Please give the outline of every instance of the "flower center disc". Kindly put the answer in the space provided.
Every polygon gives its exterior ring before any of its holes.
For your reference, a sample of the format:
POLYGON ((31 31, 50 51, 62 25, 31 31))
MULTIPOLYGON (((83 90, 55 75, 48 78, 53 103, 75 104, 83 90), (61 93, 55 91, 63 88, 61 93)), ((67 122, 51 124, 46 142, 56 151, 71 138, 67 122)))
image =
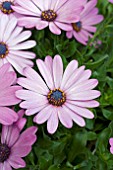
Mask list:
POLYGON ((82 27, 82 23, 79 21, 80 22, 72 23, 73 28, 76 32, 80 32, 80 31, 82 27))
POLYGON ((45 21, 50 21, 48 22, 53 21, 56 19, 57 15, 53 10, 46 10, 48 11, 43 11, 41 15, 41 19, 45 21))
POLYGON ((56 90, 51 90, 48 94, 47 98, 48 98, 49 103, 55 106, 62 106, 66 101, 66 95, 63 91, 59 89, 54 89, 56 90))
POLYGON ((14 12, 12 8, 11 9, 11 5, 13 5, 13 3, 9 1, 4 1, 6 2, 3 2, 0 6, 1 11, 6 14, 9 14, 14 12))
POLYGON ((7 160, 10 154, 10 148, 5 144, 0 144, 0 162, 3 162, 7 160))
POLYGON ((0 58, 5 58, 8 53, 8 49, 6 45, 7 44, 5 44, 1 42, 0 45, 0 58))

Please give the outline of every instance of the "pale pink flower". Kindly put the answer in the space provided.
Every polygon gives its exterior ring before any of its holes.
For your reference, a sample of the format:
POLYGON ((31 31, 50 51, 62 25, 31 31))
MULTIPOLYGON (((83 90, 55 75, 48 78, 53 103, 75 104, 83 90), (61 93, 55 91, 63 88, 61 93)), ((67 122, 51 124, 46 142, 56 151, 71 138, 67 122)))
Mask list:
POLYGON ((68 31, 66 34, 67 38, 69 38, 69 39, 73 37, 73 35, 76 40, 84 45, 86 45, 88 41, 88 39, 93 37, 92 33, 95 33, 96 31, 96 27, 95 25, 99 23, 103 20, 103 16, 102 15, 98 15, 98 9, 95 7, 97 3, 97 0, 92 0, 88 1, 86 0, 86 3, 84 4, 84 8, 80 15, 80 20, 77 22, 72 23, 71 25, 73 29, 72 31, 68 31))
POLYGON ((0 123, 6 125, 10 125, 14 122, 17 121, 18 117, 17 113, 15 112, 11 109, 6 106, 12 106, 19 103, 21 101, 15 96, 15 92, 20 89, 21 89, 21 87, 16 85, 13 85, 16 81, 17 80, 16 75, 17 74, 13 71, 9 71, 10 65, 11 64, 3 64, 5 65, 0 68, 0 123))
POLYGON ((21 110, 18 112, 19 117, 18 121, 15 123, 9 126, 3 126, 2 129, 1 139, 0 150, 0 170, 12 170, 12 168, 18 169, 21 168, 25 167, 26 165, 25 161, 22 158, 28 155, 30 152, 32 148, 32 146, 35 142, 37 138, 36 137, 35 132, 36 134, 37 129, 34 125, 23 132, 21 134, 21 131, 25 125, 27 119, 23 118, 22 119, 24 112, 25 111, 21 110))
POLYGON ((78 67, 78 62, 75 60, 71 61, 63 74, 63 65, 61 57, 57 54, 53 59, 49 56, 46 57, 44 62, 40 59, 37 60, 37 65, 41 74, 43 78, 43 80, 40 76, 36 71, 29 67, 24 69, 24 74, 27 78, 19 78, 17 82, 19 84, 28 90, 23 89, 16 92, 16 96, 21 99, 25 100, 19 106, 28 110, 24 113, 29 116, 38 113, 35 117, 34 120, 37 124, 41 124, 47 121, 47 128, 49 133, 53 134, 57 129, 59 120, 65 127, 70 128, 73 126, 73 121, 77 123, 80 127, 85 126, 85 122, 82 117, 91 119, 94 117, 93 113, 86 108, 93 108, 99 106, 99 102, 92 100, 100 96, 100 92, 96 90, 91 90, 97 86, 98 82, 96 79, 88 79, 91 75, 91 70, 84 70, 85 66, 78 67))
POLYGON ((13 16, 14 17, 10 17, 6 15, 0 15, 0 66, 1 66, 5 63, 10 63, 18 72, 22 74, 23 72, 23 68, 24 68, 28 66, 32 67, 33 66, 33 62, 29 59, 31 59, 35 58, 35 54, 33 52, 23 51, 31 48, 35 46, 36 44, 36 42, 32 40, 27 40, 31 35, 31 31, 21 31, 24 29, 21 27, 17 26, 17 19, 13 16))
POLYGON ((110 146, 111 144, 110 149, 110 151, 113 155, 113 138, 110 138, 109 141, 110 146))
POLYGON ((79 18, 80 13, 83 9, 82 3, 87 0, 46 0, 46 3, 45 0, 27 0, 21 1, 23 0, 17 0, 18 5, 16 5, 13 7, 12 8, 18 13, 23 15, 24 16, 20 17, 18 24, 21 26, 26 26, 24 27, 29 28, 36 27, 37 30, 41 30, 49 26, 50 31, 53 33, 58 35, 61 34, 61 30, 68 31, 72 30, 72 29, 71 25, 68 24, 75 22, 76 22, 80 19, 79 18))

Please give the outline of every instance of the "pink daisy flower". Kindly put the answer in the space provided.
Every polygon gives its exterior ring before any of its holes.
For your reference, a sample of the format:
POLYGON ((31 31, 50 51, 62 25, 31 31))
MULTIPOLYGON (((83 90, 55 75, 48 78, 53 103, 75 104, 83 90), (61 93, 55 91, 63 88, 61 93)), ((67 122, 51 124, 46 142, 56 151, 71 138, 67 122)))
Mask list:
POLYGON ((8 126, 3 126, 2 129, 1 139, 0 150, 0 170, 12 170, 12 167, 16 169, 22 168, 26 166, 25 162, 22 158, 28 155, 30 152, 32 148, 32 145, 35 143, 36 139, 37 139, 35 134, 37 130, 37 128, 33 126, 29 128, 23 132, 21 134, 21 131, 23 128, 26 122, 26 119, 22 117, 24 113, 24 111, 22 110, 18 112, 19 118, 17 122, 12 125, 8 126))
POLYGON ((109 141, 110 146, 111 144, 110 151, 113 155, 113 138, 110 138, 109 141))
POLYGON ((27 28, 35 27, 38 29, 36 30, 41 30, 49 26, 50 31, 53 33, 58 35, 61 34, 61 30, 68 31, 72 30, 72 27, 68 24, 76 22, 80 19, 79 18, 80 12, 83 10, 82 3, 86 0, 46 0, 46 4, 44 0, 28 0, 20 1, 22 0, 17 0, 18 5, 16 5, 13 7, 12 8, 18 13, 23 15, 23 17, 20 17, 18 24, 21 26, 25 26, 27 28))
POLYGON ((10 125, 14 122, 17 121, 18 117, 17 113, 16 113, 11 109, 6 106, 11 106, 19 103, 20 101, 20 100, 16 98, 15 93, 17 90, 21 89, 21 87, 16 85, 13 85, 16 81, 17 80, 16 75, 16 73, 11 71, 12 72, 9 72, 10 64, 6 64, 0 68, 0 123, 6 125, 10 125))
POLYGON ((88 41, 89 37, 92 38, 92 34, 90 33, 95 33, 96 31, 96 27, 94 25, 99 23, 103 20, 103 16, 102 15, 98 15, 98 9, 95 7, 97 3, 97 0, 92 0, 88 1, 86 0, 85 5, 84 3, 84 8, 80 15, 80 20, 77 22, 72 22, 72 24, 71 25, 73 30, 72 31, 68 31, 66 34, 67 38, 69 38, 69 39, 73 37, 73 35, 76 40, 84 45, 86 45, 88 41))
POLYGON ((21 31, 24 29, 21 27, 17 26, 17 20, 14 16, 9 18, 7 15, 0 15, 0 66, 1 66, 5 63, 10 63, 18 72, 22 74, 23 72, 23 68, 27 67, 28 66, 32 67, 33 66, 33 62, 29 59, 31 59, 35 58, 35 54, 31 52, 23 51, 31 48, 35 46, 36 44, 36 42, 32 40, 27 40, 31 35, 31 31, 21 31), (25 41, 26 40, 28 41, 25 41))
POLYGON ((19 78, 17 82, 22 86, 28 90, 22 89, 16 92, 16 96, 21 99, 25 100, 20 105, 20 107, 27 109, 25 113, 29 116, 38 113, 34 118, 34 123, 41 124, 47 121, 47 129, 49 133, 54 134, 57 129, 59 120, 67 128, 71 128, 73 125, 73 121, 82 127, 85 126, 85 122, 83 118, 87 118, 91 119, 94 117, 93 113, 86 108, 93 108, 99 106, 99 103, 96 101, 94 99, 100 96, 100 92, 96 90, 91 90, 98 85, 98 81, 95 79, 88 79, 91 75, 91 70, 84 70, 85 66, 78 67, 78 62, 75 60, 71 61, 63 74, 63 65, 61 57, 57 54, 53 59, 49 56, 46 57, 44 62, 40 59, 37 60, 37 65, 41 74, 43 78, 43 80, 40 76, 36 71, 29 67, 24 69, 24 74, 27 78, 19 78))

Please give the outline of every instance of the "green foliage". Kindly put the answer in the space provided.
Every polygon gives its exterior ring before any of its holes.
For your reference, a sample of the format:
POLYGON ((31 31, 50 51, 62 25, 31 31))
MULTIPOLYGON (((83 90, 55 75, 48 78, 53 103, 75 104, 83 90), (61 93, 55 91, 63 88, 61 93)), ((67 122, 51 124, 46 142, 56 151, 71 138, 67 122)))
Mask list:
MULTIPOLYGON (((22 170, 113 170, 113 156, 109 151, 109 138, 113 136, 113 4, 109 4, 107 0, 98 0, 98 6, 100 13, 104 15, 104 21, 98 25, 97 31, 87 46, 83 46, 74 39, 68 40, 66 37, 64 32, 62 32, 62 35, 58 36, 51 34, 48 29, 43 30, 41 31, 33 30, 33 37, 37 42, 37 46, 32 50, 37 54, 37 58, 44 59, 47 54, 53 56, 59 53, 63 59, 64 69, 71 60, 76 59, 79 61, 79 65, 85 65, 87 69, 91 69, 93 74, 92 77, 98 79, 99 83, 98 88, 101 92, 101 96, 99 99, 100 107, 92 110, 96 117, 92 120, 86 120, 86 128, 80 128, 75 124, 72 129, 67 129, 60 125, 57 131, 54 135, 49 135, 46 130, 46 125, 40 125, 37 135, 38 139, 34 146, 32 151, 25 159, 27 167, 22 170), (95 48, 95 41, 101 40, 102 44, 95 48)), ((33 125, 32 118, 28 119, 27 127, 33 125)))

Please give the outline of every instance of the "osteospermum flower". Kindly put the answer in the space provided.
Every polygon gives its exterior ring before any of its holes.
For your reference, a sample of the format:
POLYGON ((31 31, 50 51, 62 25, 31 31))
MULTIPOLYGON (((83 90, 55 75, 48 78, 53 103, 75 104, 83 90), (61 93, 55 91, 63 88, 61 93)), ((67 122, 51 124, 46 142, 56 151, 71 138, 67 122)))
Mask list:
POLYGON ((17 73, 10 71, 9 72, 10 64, 6 64, 0 68, 0 123, 6 125, 10 125, 14 122, 17 121, 18 117, 17 113, 15 112, 11 109, 6 106, 12 106, 19 103, 21 101, 15 96, 15 92, 20 89, 21 89, 21 87, 16 85, 12 85, 16 82, 16 79, 17 81, 16 74, 17 73))
POLYGON ((18 112, 19 118, 17 122, 12 125, 8 126, 3 126, 2 129, 1 139, 0 148, 0 170, 12 170, 12 168, 13 168, 17 169, 22 168, 26 166, 25 162, 22 158, 28 155, 30 152, 32 148, 32 146, 35 142, 36 140, 36 136, 35 134, 37 130, 37 128, 33 126, 29 128, 23 132, 21 134, 21 131, 23 128, 26 122, 26 119, 24 118, 22 118, 24 112, 22 110, 18 112))
POLYGON ((82 3, 86 0, 61 0, 63 1, 57 0, 46 0, 46 2, 43 0, 27 0, 25 1, 17 0, 18 5, 16 5, 13 7, 12 8, 18 13, 23 15, 23 17, 20 17, 18 24, 21 26, 25 26, 27 28, 35 27, 39 30, 41 30, 49 26, 50 31, 55 34, 61 34, 61 30, 69 31, 72 30, 71 25, 70 27, 69 23, 77 22, 79 19, 79 15, 83 7, 81 7, 82 3))
POLYGON ((88 79, 91 75, 91 70, 84 70, 85 66, 78 67, 78 62, 75 60, 71 61, 63 74, 63 65, 61 57, 57 54, 53 59, 49 56, 46 57, 44 62, 40 59, 37 60, 37 65, 41 74, 43 78, 31 68, 25 68, 24 72, 25 78, 19 78, 17 83, 29 90, 22 89, 16 92, 16 96, 21 99, 25 100, 20 105, 20 107, 27 109, 25 113, 29 116, 34 114, 38 113, 34 118, 34 123, 41 124, 47 121, 47 128, 49 133, 54 133, 57 129, 59 120, 66 128, 71 128, 74 120, 80 127, 85 126, 85 122, 82 117, 91 119, 94 117, 93 113, 86 108, 91 108, 99 106, 99 103, 96 101, 94 99, 100 96, 100 92, 96 90, 91 90, 98 85, 98 81, 95 79, 88 79))
POLYGON ((110 151, 113 155, 113 138, 110 138, 109 141, 110 146, 111 144, 110 151))
POLYGON ((14 16, 9 18, 7 15, 1 15, 0 18, 0 66, 4 64, 5 63, 10 63, 18 72, 22 74, 23 72, 23 68, 27 67, 28 66, 33 66, 33 62, 29 60, 35 58, 35 54, 31 52, 23 51, 31 48, 35 46, 36 44, 36 42, 32 40, 26 41, 31 35, 31 31, 21 31, 24 29, 18 26, 17 25, 17 20, 14 16))
POLYGON ((76 40, 84 45, 86 45, 88 41, 89 37, 92 38, 92 33, 96 32, 96 29, 95 24, 96 24, 100 23, 103 19, 103 16, 102 15, 98 15, 98 9, 95 7, 97 3, 97 0, 93 0, 89 1, 86 1, 85 5, 84 3, 84 8, 80 15, 80 20, 77 22, 72 22, 71 27, 72 25, 73 30, 72 31, 68 31, 66 35, 69 39, 73 37, 74 36, 76 40))

